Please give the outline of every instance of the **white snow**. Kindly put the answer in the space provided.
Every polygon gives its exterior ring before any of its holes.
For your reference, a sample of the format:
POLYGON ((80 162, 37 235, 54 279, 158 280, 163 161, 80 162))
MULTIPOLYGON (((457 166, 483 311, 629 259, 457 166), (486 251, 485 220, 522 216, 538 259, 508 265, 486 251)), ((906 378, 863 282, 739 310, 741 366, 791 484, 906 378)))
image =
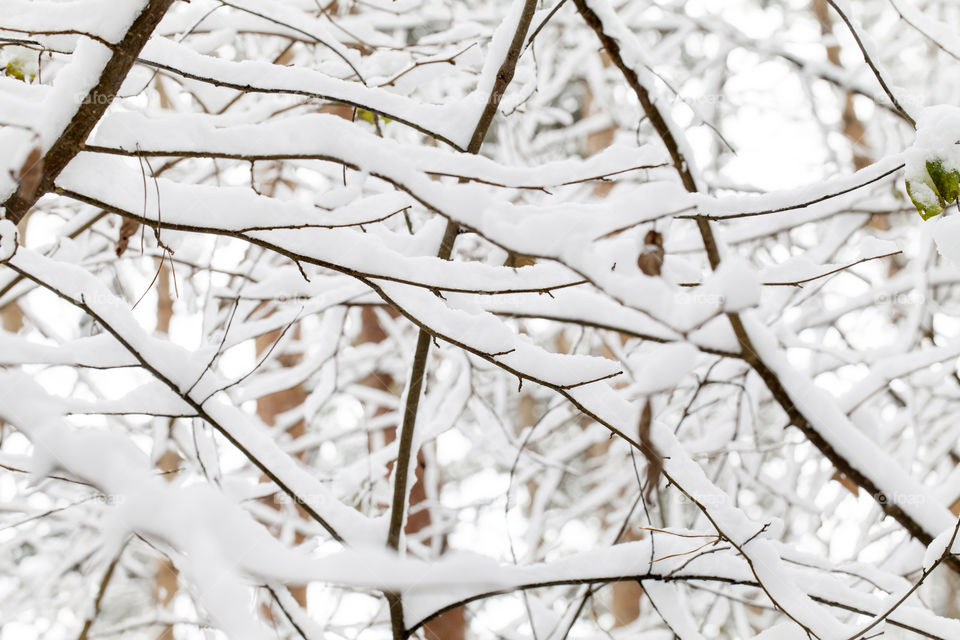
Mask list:
POLYGON ((647 395, 670 390, 681 382, 693 369, 699 356, 699 350, 693 345, 683 342, 675 342, 656 346, 648 352, 638 354, 631 359, 631 367, 637 375, 635 388, 637 393, 647 395))
POLYGON ((938 253, 948 260, 953 267, 960 268, 960 215, 950 211, 926 222, 931 226, 930 232, 936 244, 938 253))
POLYGON ((933 565, 937 561, 943 556, 947 549, 948 544, 953 540, 953 544, 950 551, 951 554, 957 554, 960 550, 960 540, 954 539, 956 526, 946 529, 935 537, 927 547, 924 554, 922 566, 926 570, 930 570, 933 565))
POLYGON ((0 262, 6 262, 16 253, 19 241, 19 235, 15 224, 11 221, 3 218, 0 222, 0 262))

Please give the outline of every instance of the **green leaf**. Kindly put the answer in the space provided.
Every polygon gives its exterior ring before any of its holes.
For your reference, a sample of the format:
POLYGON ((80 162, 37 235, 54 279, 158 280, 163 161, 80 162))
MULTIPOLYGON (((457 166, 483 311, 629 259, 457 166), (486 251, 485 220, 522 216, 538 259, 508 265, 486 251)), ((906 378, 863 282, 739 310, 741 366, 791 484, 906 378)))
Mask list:
POLYGON ((14 78, 22 82, 31 83, 36 79, 36 68, 35 61, 22 57, 18 57, 8 61, 2 69, 3 75, 14 78))
POLYGON ((956 170, 949 172, 944 169, 942 162, 938 159, 933 161, 927 161, 926 164, 927 171, 931 178, 936 190, 945 203, 949 204, 954 202, 960 194, 960 173, 956 170))
MULTIPOLYGON (((361 108, 357 108, 357 118, 364 121, 368 122, 372 124, 376 121, 376 115, 372 112, 361 108)), ((379 119, 385 124, 389 124, 392 120, 386 117, 380 116, 379 119)))
POLYGON ((940 159, 927 160, 925 164, 926 173, 921 180, 906 180, 907 192, 922 218, 926 220, 942 213, 948 205, 956 201, 960 195, 960 173, 956 169, 948 171, 940 159))
POLYGON ((940 214, 945 210, 945 203, 926 181, 919 182, 906 180, 906 186, 907 192, 922 219, 927 220, 940 214))
POLYGON ((27 75, 24 70, 24 66, 22 62, 15 60, 7 63, 7 64, 4 70, 5 75, 12 77, 23 82, 27 82, 27 75))

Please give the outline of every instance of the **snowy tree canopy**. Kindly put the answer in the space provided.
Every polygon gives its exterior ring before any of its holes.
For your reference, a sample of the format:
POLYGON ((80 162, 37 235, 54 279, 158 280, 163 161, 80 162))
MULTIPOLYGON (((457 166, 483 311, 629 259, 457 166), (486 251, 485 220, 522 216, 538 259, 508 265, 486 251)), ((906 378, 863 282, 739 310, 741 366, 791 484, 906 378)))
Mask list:
POLYGON ((960 149, 956 29, 960 7, 944 0, 683 1, 675 0, 1 0, 0 16, 0 639, 141 639, 612 638, 839 639, 960 637, 960 374, 960 149))

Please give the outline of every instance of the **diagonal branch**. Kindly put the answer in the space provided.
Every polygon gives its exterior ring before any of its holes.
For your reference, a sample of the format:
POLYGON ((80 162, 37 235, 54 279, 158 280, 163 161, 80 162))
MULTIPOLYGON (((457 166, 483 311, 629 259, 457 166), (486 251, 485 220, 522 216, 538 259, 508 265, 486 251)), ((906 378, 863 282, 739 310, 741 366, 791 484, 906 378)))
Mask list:
POLYGON ((588 4, 586 0, 574 0, 578 12, 595 33, 637 97, 646 116, 650 121, 654 129, 665 145, 675 168, 680 177, 684 187, 690 192, 698 192, 698 187, 679 145, 664 116, 654 104, 649 93, 642 83, 636 70, 625 62, 620 50, 620 44, 613 36, 607 33, 600 17, 588 4))
MULTIPOLYGON (((790 423, 798 428, 804 435, 837 469, 872 495, 886 514, 892 517, 905 528, 910 535, 925 545, 929 544, 938 531, 931 531, 906 511, 870 477, 859 469, 826 438, 808 416, 801 412, 780 378, 758 353, 740 315, 732 311, 727 316, 741 348, 743 358, 761 378, 776 401, 789 417, 790 423)), ((574 0, 580 14, 596 34, 636 95, 644 110, 667 149, 684 186, 690 192, 697 191, 696 183, 683 156, 678 142, 644 86, 640 82, 637 72, 622 56, 619 43, 606 29, 602 19, 585 0, 574 0)), ((721 260, 719 248, 709 220, 702 216, 697 216, 696 221, 711 268, 716 270, 721 260)), ((947 561, 955 571, 960 571, 960 561, 951 555, 947 561)))
POLYGON ((826 0, 837 13, 845 24, 854 38, 861 52, 864 59, 893 105, 903 118, 909 122, 912 126, 916 127, 916 122, 903 107, 890 88, 885 80, 881 71, 871 57, 865 44, 853 24, 851 20, 834 0, 826 0))
POLYGON ((204 420, 218 431, 283 492, 298 504, 308 515, 328 532, 334 540, 344 543, 344 538, 333 525, 314 508, 309 497, 299 494, 291 481, 290 468, 273 469, 271 465, 277 461, 273 451, 265 452, 256 450, 256 443, 248 443, 234 433, 205 407, 206 399, 201 402, 194 398, 190 391, 181 391, 186 386, 174 378, 136 345, 131 337, 119 329, 87 302, 81 292, 79 297, 63 289, 59 284, 45 280, 36 271, 10 261, 5 264, 18 273, 89 315, 129 353, 136 359, 141 367, 166 386, 192 408, 196 416, 204 420))
POLYGON ((19 222, 43 195, 53 190, 55 181, 65 167, 77 154, 93 129, 100 120, 112 102, 144 46, 174 0, 149 0, 120 43, 111 47, 113 53, 103 69, 98 82, 85 97, 68 125, 42 158, 43 174, 38 186, 32 194, 18 191, 9 197, 3 205, 6 211, 5 216, 15 223, 19 222))

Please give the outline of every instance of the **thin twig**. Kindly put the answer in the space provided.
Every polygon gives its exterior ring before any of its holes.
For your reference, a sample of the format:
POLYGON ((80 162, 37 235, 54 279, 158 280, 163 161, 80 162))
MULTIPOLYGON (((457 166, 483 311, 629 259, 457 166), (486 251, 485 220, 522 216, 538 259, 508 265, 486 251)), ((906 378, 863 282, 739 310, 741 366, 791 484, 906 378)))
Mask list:
POLYGON ((97 595, 95 596, 93 611, 85 621, 77 640, 87 640, 89 631, 92 625, 100 613, 102 600, 118 563, 126 546, 127 542, 125 542, 119 550, 108 566, 106 571, 100 583, 97 595))
POLYGON ((906 120, 914 127, 916 127, 916 121, 909 114, 900 103, 886 82, 880 70, 867 51, 866 47, 852 21, 846 14, 837 4, 835 0, 826 0, 829 5, 834 9, 848 28, 851 34, 854 38, 861 52, 864 59, 893 105, 900 114, 906 120))

